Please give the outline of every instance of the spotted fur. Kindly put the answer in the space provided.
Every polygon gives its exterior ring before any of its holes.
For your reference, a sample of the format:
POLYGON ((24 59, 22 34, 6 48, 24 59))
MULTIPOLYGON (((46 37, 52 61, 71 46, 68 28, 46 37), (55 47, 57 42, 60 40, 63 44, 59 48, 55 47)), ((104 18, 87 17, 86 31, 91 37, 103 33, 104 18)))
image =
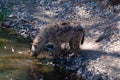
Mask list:
POLYGON ((61 44, 64 43, 69 43, 70 49, 70 51, 75 52, 79 52, 80 48, 80 45, 83 44, 84 40, 84 33, 83 28, 79 25, 75 25, 74 23, 70 22, 59 22, 61 23, 56 23, 52 25, 44 26, 46 27, 41 28, 40 32, 35 38, 33 41, 31 52, 32 56, 38 56, 39 54, 42 50, 44 45, 48 43, 49 42, 54 44, 55 46, 55 54, 56 52, 55 56, 59 56, 61 53, 61 44))

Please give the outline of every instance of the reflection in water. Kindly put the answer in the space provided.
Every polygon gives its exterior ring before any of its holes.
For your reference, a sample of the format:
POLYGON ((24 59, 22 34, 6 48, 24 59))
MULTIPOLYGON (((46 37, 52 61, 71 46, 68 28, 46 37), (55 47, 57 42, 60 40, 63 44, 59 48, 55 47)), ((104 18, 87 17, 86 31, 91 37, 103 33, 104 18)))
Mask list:
POLYGON ((37 63, 32 63, 28 72, 28 76, 29 74, 28 79, 29 80, 44 80, 44 78, 42 70, 42 65, 36 64, 37 63))
POLYGON ((46 67, 40 64, 38 64, 34 62, 31 64, 28 74, 29 72, 29 76, 28 80, 80 80, 82 79, 77 79, 76 74, 75 72, 71 71, 64 70, 63 68, 56 66, 51 66, 53 69, 49 71, 44 71, 44 67, 46 67))

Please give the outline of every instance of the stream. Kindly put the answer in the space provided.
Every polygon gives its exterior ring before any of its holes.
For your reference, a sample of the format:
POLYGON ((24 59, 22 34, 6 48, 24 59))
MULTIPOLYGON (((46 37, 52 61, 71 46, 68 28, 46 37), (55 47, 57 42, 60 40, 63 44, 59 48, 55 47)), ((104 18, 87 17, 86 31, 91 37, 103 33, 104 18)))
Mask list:
POLYGON ((52 62, 52 57, 49 56, 47 52, 43 52, 40 56, 39 59, 34 59, 29 55, 30 45, 31 40, 28 38, 24 38, 14 32, 15 31, 5 29, 4 30, 0 30, 0 80, 83 80, 81 79, 77 79, 74 73, 73 72, 64 70, 63 68, 54 66, 54 64, 52 62))

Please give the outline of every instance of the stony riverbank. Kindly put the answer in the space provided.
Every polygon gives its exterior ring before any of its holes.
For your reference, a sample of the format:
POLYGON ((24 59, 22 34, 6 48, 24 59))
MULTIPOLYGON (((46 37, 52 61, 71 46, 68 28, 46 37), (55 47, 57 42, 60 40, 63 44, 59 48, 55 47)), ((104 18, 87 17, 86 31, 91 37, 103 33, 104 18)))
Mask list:
POLYGON ((25 37, 30 36, 32 39, 36 35, 39 30, 39 28, 43 26, 51 23, 55 21, 70 20, 71 20, 82 25, 86 33, 85 36, 85 43, 81 46, 83 50, 82 51, 82 57, 83 58, 79 57, 74 60, 77 60, 76 64, 80 65, 74 68, 78 69, 77 70, 77 75, 81 74, 83 76, 88 80, 119 80, 120 78, 120 48, 119 50, 120 44, 120 5, 111 5, 105 6, 107 5, 102 2, 104 1, 97 0, 99 1, 93 0, 88 0, 90 1, 84 0, 14 0, 16 1, 11 1, 14 5, 13 9, 14 9, 13 13, 9 16, 10 18, 11 23, 8 27, 12 28, 25 37), (83 60, 81 63, 81 59, 83 60))

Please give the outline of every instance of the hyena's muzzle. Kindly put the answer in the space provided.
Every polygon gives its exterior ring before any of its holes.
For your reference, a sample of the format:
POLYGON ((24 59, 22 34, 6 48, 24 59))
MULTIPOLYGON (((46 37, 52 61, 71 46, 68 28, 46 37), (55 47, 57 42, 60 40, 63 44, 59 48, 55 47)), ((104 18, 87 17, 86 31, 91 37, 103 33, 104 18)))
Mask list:
POLYGON ((42 51, 50 51, 52 54, 55 48, 54 44, 48 43, 44 45, 43 48, 39 48, 39 45, 32 45, 31 50, 31 56, 33 57, 37 57, 40 53, 42 51))

